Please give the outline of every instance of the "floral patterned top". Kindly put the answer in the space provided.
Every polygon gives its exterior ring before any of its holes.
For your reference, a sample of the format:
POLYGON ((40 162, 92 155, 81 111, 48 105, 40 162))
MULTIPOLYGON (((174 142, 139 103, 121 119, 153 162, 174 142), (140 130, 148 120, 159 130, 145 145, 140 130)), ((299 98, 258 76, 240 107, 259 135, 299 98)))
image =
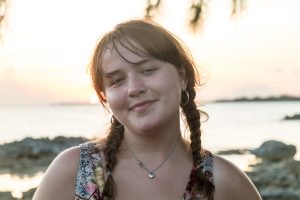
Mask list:
MULTIPOLYGON (((102 193, 104 184, 104 179, 102 163, 99 149, 92 142, 88 142, 80 145, 80 160, 76 183, 75 194, 75 200, 104 200, 102 193)), ((189 200, 194 199, 201 200, 205 200, 202 195, 195 183, 196 183, 196 171, 199 166, 209 181, 213 183, 213 157, 211 153, 207 151, 207 156, 203 158, 201 163, 197 166, 193 167, 190 175, 190 179, 185 192, 183 196, 182 200, 189 200)))

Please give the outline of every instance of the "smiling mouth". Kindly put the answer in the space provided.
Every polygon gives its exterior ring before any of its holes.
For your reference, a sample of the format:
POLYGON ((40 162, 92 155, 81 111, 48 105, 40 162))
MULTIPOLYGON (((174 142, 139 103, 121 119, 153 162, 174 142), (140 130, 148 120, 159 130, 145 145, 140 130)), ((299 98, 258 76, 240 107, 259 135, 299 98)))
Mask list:
POLYGON ((148 101, 145 101, 134 104, 133 106, 129 108, 129 110, 138 112, 142 112, 146 110, 149 106, 153 104, 156 100, 152 100, 148 101))

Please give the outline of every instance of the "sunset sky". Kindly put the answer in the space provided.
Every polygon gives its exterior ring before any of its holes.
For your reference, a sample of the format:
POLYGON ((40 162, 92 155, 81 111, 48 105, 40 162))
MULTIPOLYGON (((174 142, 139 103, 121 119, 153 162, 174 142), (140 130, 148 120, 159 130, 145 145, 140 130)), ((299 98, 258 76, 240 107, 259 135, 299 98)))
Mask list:
MULTIPOLYGON (((98 38, 118 23, 126 20, 143 16, 146 1, 138 0, 125 1, 95 0, 82 1, 72 0, 11 0, 8 11, 7 21, 0 45, 0 105, 31 104, 43 104, 59 102, 95 102, 95 97, 86 68, 98 38)), ((164 0, 161 8, 155 19, 182 39, 190 49, 197 63, 201 66, 199 70, 206 84, 199 90, 199 97, 205 100, 212 100, 220 98, 225 98, 279 95, 283 94, 300 96, 300 0, 246 0, 246 10, 236 18, 230 19, 230 0, 210 0, 202 33, 194 34, 189 30, 187 25, 189 1, 183 0, 174 1, 164 0)))

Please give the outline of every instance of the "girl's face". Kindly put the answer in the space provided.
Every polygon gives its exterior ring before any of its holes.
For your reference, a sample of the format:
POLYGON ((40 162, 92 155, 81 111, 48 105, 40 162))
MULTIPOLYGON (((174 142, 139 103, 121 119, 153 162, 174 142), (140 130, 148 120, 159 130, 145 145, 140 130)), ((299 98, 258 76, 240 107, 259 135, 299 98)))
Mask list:
POLYGON ((185 74, 180 72, 171 64, 147 57, 141 57, 133 53, 127 49, 119 45, 118 49, 122 56, 134 64, 129 63, 122 59, 116 51, 108 48, 104 53, 103 77, 104 83, 104 91, 108 104, 114 115, 125 128, 133 132, 143 134, 150 132, 157 131, 164 127, 175 123, 179 123, 179 109, 181 97, 181 91, 186 88, 185 74))

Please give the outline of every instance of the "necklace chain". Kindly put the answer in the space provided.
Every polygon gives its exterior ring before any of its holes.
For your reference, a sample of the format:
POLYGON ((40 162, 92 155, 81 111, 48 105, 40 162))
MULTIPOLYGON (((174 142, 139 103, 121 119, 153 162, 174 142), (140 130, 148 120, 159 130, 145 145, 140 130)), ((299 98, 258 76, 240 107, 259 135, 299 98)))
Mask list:
POLYGON ((138 166, 140 166, 140 167, 148 172, 148 178, 150 179, 154 179, 155 177, 155 171, 157 171, 170 157, 174 151, 176 146, 178 142, 178 137, 172 147, 165 159, 155 168, 152 170, 151 170, 147 167, 145 165, 133 152, 129 147, 127 144, 125 138, 124 141, 126 148, 135 159, 137 162, 138 166))

